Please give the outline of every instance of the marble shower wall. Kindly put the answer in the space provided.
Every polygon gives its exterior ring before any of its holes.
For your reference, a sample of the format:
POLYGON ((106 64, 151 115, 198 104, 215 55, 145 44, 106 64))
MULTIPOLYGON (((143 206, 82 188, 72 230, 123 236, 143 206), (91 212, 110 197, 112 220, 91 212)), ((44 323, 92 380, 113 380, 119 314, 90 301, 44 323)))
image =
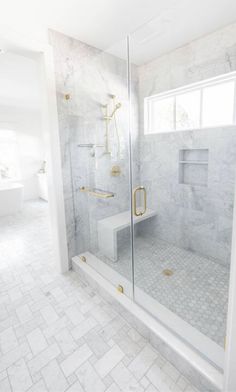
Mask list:
POLYGON ((158 217, 147 226, 144 222, 140 227, 140 234, 153 235, 177 245, 215 258, 221 263, 228 265, 230 261, 230 255, 236 160, 236 127, 219 128, 163 134, 144 135, 143 128, 143 98, 155 94, 236 70, 236 23, 198 40, 192 42, 149 63, 139 67, 139 91, 140 145, 140 171, 141 183, 147 187, 148 195, 148 206, 158 211, 158 217), (193 186, 179 183, 179 150, 184 149, 199 149, 208 149, 208 186, 193 186))
MULTIPOLYGON (((121 59, 76 40, 50 30, 50 41, 53 47, 56 77, 56 83, 63 172, 64 191, 68 242, 69 257, 87 250, 94 252, 97 250, 97 220, 129 209, 129 155, 128 144, 129 122, 129 109, 127 89, 127 62, 121 59), (99 146, 93 150, 85 147, 78 147, 78 144, 85 144, 89 143, 104 145, 105 125, 103 118, 102 105, 111 102, 110 94, 116 94, 117 102, 121 102, 122 106, 117 113, 117 122, 120 135, 121 151, 120 156, 117 151, 117 139, 113 124, 111 128, 111 155, 104 154, 105 149, 99 146), (97 199, 79 191, 80 186, 100 188, 100 189, 113 192, 115 197, 107 200, 97 199), (118 177, 111 177, 111 170, 113 165, 120 165, 122 174, 118 177), (64 94, 70 94, 70 99, 66 100, 64 94)), ((135 111, 133 139, 135 161, 134 184, 138 183, 138 148, 137 139, 138 135, 137 98, 137 78, 133 79, 132 92, 135 111)), ((133 76, 137 68, 133 67, 133 76)), ((124 54, 126 49, 126 45, 124 41, 124 54)))
MULTIPOLYGON (((236 156, 236 128, 232 127, 143 136, 143 98, 164 91, 232 71, 236 69, 236 25, 232 25, 189 44, 140 67, 133 67, 132 101, 133 107, 133 186, 144 184, 148 191, 148 206, 158 211, 158 217, 147 223, 139 224, 139 232, 143 235, 153 235, 182 247, 196 251, 215 258, 222 263, 229 265, 231 238, 236 156), (179 183, 179 150, 196 148, 209 149, 208 187, 192 186, 179 183)), ((61 146, 69 257, 87 250, 97 252, 97 220, 129 209, 129 163, 128 140, 128 108, 126 62, 116 57, 56 32, 50 31, 50 39, 54 52, 59 122, 61 146), (112 147, 112 156, 104 155, 104 149, 100 147, 96 148, 94 157, 90 149, 77 147, 78 144, 89 143, 104 144, 105 124, 102 118, 101 106, 109 102, 111 94, 115 94, 122 105, 117 117, 121 137, 122 155, 117 157, 117 141, 113 129, 111 133, 112 147), (97 187, 115 193, 115 198, 106 200, 96 199, 78 191, 81 186, 97 187), (112 177, 110 173, 113 165, 120 165, 122 172, 121 177, 112 177), (71 100, 65 100, 65 93, 70 94, 71 100)))

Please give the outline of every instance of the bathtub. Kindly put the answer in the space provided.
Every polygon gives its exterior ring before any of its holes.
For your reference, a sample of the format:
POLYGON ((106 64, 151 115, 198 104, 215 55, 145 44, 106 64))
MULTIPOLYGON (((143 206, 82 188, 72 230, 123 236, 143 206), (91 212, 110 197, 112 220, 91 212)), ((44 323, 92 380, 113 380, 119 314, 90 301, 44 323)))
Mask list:
POLYGON ((23 195, 24 187, 21 183, 7 182, 0 182, 0 216, 2 216, 14 214, 21 210, 23 205, 23 195))

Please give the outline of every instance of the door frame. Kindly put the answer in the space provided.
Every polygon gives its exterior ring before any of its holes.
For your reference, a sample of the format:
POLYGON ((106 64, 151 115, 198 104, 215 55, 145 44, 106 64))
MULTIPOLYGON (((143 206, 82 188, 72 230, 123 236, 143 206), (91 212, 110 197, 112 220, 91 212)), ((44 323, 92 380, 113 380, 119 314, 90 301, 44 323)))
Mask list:
POLYGON ((52 47, 47 43, 38 41, 11 30, 5 26, 0 26, 0 46, 10 51, 29 57, 33 57, 38 62, 41 93, 42 113, 42 127, 48 165, 48 184, 49 206, 52 234, 53 248, 56 264, 56 268, 59 272, 63 273, 69 270, 69 263, 67 242, 66 229, 65 208, 64 201, 61 154, 57 107, 56 94, 55 74, 52 47))

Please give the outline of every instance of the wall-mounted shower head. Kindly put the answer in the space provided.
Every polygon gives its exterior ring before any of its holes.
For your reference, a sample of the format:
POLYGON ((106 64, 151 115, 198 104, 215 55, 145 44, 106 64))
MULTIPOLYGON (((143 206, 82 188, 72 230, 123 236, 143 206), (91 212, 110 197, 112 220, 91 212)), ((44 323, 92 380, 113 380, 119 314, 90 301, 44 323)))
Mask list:
POLYGON ((118 155, 120 154, 120 141, 119 134, 117 126, 116 113, 117 110, 121 108, 122 104, 120 102, 116 103, 116 96, 112 94, 110 94, 110 98, 112 99, 113 112, 109 113, 108 114, 109 104, 105 105, 102 105, 102 108, 106 110, 103 111, 105 112, 103 118, 105 120, 106 124, 105 144, 105 154, 111 154, 109 143, 109 125, 113 119, 116 135, 117 135, 118 151, 119 152, 118 155))
POLYGON ((116 112, 121 106, 121 103, 117 103, 114 107, 114 109, 110 116, 110 118, 112 118, 116 112))

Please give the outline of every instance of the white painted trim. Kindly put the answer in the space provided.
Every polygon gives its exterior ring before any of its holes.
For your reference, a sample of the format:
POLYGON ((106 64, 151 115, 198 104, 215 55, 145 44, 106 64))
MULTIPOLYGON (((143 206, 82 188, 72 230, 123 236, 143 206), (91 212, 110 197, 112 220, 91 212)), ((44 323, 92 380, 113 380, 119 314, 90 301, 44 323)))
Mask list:
POLYGON ((40 42, 11 30, 5 26, 0 26, 0 45, 4 46, 5 50, 31 57, 33 56, 38 61, 40 68, 42 99, 43 130, 45 138, 45 144, 48 161, 48 176, 49 208, 52 226, 53 242, 53 248, 59 272, 68 272, 69 266, 66 231, 65 216, 61 160, 59 131, 56 98, 56 91, 54 75, 54 67, 52 49, 48 44, 40 42))
MULTIPOLYGON (((191 364, 191 365, 217 388, 221 390, 222 388, 222 374, 206 360, 197 353, 159 322, 127 296, 119 293, 114 285, 112 284, 92 267, 80 260, 78 256, 72 258, 73 262, 83 271, 87 274, 112 297, 145 325, 164 342, 174 350, 181 357, 191 364)), ((89 255, 89 251, 83 254, 89 255)))
POLYGON ((197 82, 185 85, 185 86, 170 90, 147 97, 145 98, 154 99, 160 98, 160 99, 184 93, 207 87, 212 86, 226 82, 231 80, 235 80, 236 78, 236 71, 235 71, 220 75, 216 77, 210 78, 197 82))
POLYGON ((56 99, 56 91, 54 75, 54 68, 52 48, 48 46, 41 56, 42 74, 44 81, 44 121, 46 133, 46 145, 49 165, 48 174, 48 181, 49 203, 53 233, 54 243, 54 248, 56 252, 56 260, 59 260, 59 270, 63 273, 69 270, 69 265, 66 230, 65 210, 63 188, 61 153, 59 132, 57 106, 56 99))

